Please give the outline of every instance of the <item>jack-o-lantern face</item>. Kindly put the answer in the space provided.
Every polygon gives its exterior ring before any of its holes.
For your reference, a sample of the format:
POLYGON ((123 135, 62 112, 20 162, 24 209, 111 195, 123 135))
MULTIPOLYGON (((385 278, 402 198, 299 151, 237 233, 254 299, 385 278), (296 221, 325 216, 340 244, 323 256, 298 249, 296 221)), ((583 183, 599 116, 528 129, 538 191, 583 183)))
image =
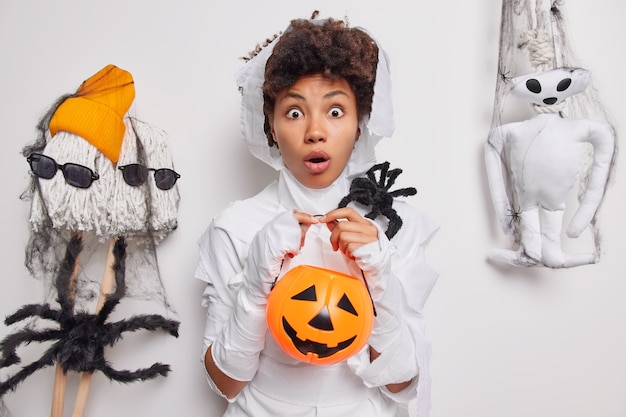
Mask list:
POLYGON ((300 265, 287 272, 274 287, 268 299, 267 318, 270 331, 281 348, 292 357, 304 362, 320 365, 334 364, 346 359, 360 350, 366 343, 373 327, 373 308, 370 296, 363 282, 351 276, 327 269, 304 265, 300 265))

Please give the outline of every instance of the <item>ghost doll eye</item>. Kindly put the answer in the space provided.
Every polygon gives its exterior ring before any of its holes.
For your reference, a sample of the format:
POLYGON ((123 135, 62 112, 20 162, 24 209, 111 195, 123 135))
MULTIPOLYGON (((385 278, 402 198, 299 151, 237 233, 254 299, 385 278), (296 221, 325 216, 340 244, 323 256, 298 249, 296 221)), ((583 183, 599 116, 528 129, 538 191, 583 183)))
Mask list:
POLYGON ((572 82, 572 79, 570 78, 565 78, 559 82, 557 86, 557 90, 558 92, 562 92, 568 89, 570 86, 572 82))
POLYGON ((541 85, 539 81, 538 80, 533 78, 526 81, 526 85, 527 89, 533 93, 538 94, 542 91, 541 85))

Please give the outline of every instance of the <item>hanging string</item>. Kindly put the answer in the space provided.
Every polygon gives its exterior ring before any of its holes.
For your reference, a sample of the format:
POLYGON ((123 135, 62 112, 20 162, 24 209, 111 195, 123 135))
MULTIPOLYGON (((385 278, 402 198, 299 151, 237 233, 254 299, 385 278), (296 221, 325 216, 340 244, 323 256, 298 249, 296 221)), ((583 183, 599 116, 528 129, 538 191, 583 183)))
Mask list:
MULTIPOLYGON (((532 1, 529 0, 531 7, 531 29, 521 34, 520 37, 519 49, 527 49, 530 60, 530 64, 536 72, 543 72, 559 67, 556 51, 555 39, 553 35, 554 31, 552 25, 552 13, 557 12, 560 1, 549 2, 545 0, 535 0, 534 11, 532 7, 532 1)), ((537 113, 557 113, 564 114, 567 105, 565 101, 555 105, 546 106, 533 104, 533 110, 537 113)))

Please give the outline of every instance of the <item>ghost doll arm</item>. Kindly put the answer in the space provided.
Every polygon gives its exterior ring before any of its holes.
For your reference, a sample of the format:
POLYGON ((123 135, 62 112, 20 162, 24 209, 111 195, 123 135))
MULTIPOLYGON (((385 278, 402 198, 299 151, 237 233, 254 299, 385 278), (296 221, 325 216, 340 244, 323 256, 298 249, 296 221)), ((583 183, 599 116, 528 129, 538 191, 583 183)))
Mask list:
POLYGON ((508 125, 494 127, 490 132, 489 137, 485 147, 485 160, 487 177, 493 205, 501 227, 504 233, 508 234, 512 232, 512 225, 508 218, 511 212, 511 204, 507 193, 506 182, 503 172, 504 165, 503 161, 504 155, 504 148, 508 135, 508 125))
POLYGON ((581 137, 593 145, 593 162, 584 193, 577 210, 569 224, 567 231, 568 236, 574 238, 578 237, 591 222, 603 198, 613 159, 615 148, 615 134, 613 128, 607 123, 581 119, 579 129, 585 129, 585 134, 581 137))

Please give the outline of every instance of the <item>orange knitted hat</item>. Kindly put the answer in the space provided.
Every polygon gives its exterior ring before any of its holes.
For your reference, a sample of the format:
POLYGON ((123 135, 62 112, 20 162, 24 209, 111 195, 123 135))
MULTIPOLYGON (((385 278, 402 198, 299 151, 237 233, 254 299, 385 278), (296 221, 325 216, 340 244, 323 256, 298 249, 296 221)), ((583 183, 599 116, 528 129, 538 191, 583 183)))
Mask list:
POLYGON ((93 145, 114 163, 118 161, 122 143, 126 128, 123 119, 135 97, 134 82, 130 73, 113 65, 108 65, 97 73, 83 82, 74 95, 62 102, 57 109, 51 119, 49 129, 52 136, 61 131, 66 131, 77 135, 83 138, 93 145))

